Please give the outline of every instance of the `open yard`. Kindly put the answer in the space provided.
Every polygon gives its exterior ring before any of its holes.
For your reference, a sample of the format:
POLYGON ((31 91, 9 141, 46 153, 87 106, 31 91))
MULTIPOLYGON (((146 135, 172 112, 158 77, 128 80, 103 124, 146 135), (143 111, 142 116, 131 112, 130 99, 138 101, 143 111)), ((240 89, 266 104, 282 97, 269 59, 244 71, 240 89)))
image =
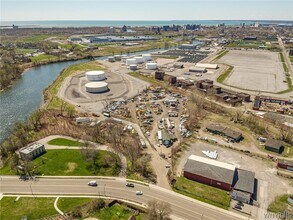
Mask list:
MULTIPOLYGON (((43 175, 49 175, 80 176, 92 175, 111 176, 116 176, 120 173, 121 162, 119 157, 115 154, 110 152, 99 150, 94 161, 86 161, 82 154, 80 150, 72 150, 65 149, 61 150, 47 150, 47 152, 41 156, 32 161, 32 166, 35 174, 43 175), (113 161, 118 161, 118 165, 113 161)), ((4 167, 0 169, 0 174, 15 174, 15 171, 11 169, 9 163, 6 163, 4 167)))
POLYGON ((235 67, 234 68, 229 76, 222 83, 235 87, 247 90, 258 91, 270 92, 274 93, 282 91, 287 89, 288 87, 282 64, 279 59, 279 55, 277 52, 263 51, 246 51, 232 50, 218 61, 235 67))
POLYGON ((190 197, 216 206, 224 209, 228 209, 230 205, 230 196, 228 192, 220 189, 203 184, 190 180, 184 177, 178 177, 174 186, 173 189, 177 192, 190 197))
POLYGON ((29 219, 38 219, 51 216, 57 214, 57 212, 54 208, 54 204, 55 198, 28 198, 22 197, 17 200, 19 201, 15 201, 16 197, 5 197, 0 200, 0 218, 1 220, 5 220, 20 219, 25 216, 29 219))

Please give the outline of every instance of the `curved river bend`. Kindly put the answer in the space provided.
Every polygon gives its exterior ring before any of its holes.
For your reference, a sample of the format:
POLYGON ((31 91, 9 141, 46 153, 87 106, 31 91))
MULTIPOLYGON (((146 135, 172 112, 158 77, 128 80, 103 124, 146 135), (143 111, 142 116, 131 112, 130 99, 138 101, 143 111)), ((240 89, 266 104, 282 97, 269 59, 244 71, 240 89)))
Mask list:
MULTIPOLYGON (((57 77, 64 68, 71 65, 88 61, 86 60, 79 60, 77 61, 67 61, 58 63, 54 63, 35 67, 25 72, 20 80, 19 80, 10 88, 0 94, 0 143, 8 136, 10 131, 13 127, 15 123, 19 121, 23 121, 27 120, 31 113, 35 110, 39 108, 43 101, 43 90, 49 86, 57 77)), ((153 49, 155 50, 150 50, 131 53, 128 55, 133 55, 138 54, 156 52, 161 51, 166 49, 153 49)), ((96 60, 106 59, 108 57, 100 57, 96 60)))

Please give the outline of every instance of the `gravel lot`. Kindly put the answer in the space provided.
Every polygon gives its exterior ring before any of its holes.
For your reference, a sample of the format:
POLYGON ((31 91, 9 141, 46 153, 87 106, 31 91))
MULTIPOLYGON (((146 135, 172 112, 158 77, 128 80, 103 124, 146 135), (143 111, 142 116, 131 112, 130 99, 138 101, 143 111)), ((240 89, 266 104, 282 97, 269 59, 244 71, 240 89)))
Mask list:
POLYGON ((225 82, 226 84, 240 88, 257 91, 276 92, 284 90, 288 88, 286 82, 283 82, 285 79, 284 71, 281 63, 279 60, 279 55, 277 52, 261 51, 249 51, 231 50, 230 52, 219 60, 219 62, 227 64, 234 66, 234 69, 230 75, 225 82))

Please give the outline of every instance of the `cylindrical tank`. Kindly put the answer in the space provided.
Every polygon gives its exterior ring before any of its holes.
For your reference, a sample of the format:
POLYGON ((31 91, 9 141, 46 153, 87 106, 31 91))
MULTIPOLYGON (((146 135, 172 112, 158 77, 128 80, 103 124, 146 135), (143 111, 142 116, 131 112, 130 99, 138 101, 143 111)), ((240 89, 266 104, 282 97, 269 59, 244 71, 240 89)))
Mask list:
POLYGON ((154 70, 157 69, 157 63, 146 63, 146 69, 150 70, 154 70))
POLYGON ((149 54, 143 54, 142 57, 144 61, 148 61, 152 60, 151 55, 149 54))
POLYGON ((86 90, 87 92, 92 93, 100 93, 105 92, 109 90, 108 87, 108 83, 104 82, 91 82, 86 84, 85 83, 86 90))
POLYGON ((115 62, 116 61, 121 61, 121 55, 114 55, 115 62))
POLYGON ((85 72, 87 73, 85 74, 88 81, 100 81, 105 80, 106 76, 105 78, 105 72, 103 71, 87 71, 89 72, 85 72))
POLYGON ((140 64, 144 62, 143 57, 138 56, 133 58, 136 59, 137 63, 140 64))
POLYGON ((136 64, 132 64, 130 65, 129 66, 130 70, 134 70, 132 71, 137 70, 137 65, 136 64))
POLYGON ((115 60, 114 56, 109 56, 108 59, 109 62, 115 62, 115 60))
POLYGON ((126 64, 129 65, 133 64, 137 64, 137 63, 136 59, 132 58, 128 58, 130 59, 126 59, 126 64))

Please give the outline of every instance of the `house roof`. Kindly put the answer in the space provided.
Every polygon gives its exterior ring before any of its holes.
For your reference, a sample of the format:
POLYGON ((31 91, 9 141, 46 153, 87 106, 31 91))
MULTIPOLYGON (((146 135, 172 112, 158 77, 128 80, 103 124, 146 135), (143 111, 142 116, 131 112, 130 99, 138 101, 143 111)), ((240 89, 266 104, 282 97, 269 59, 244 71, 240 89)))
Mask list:
POLYGON ((280 159, 278 159, 278 163, 283 164, 290 166, 293 166, 293 161, 286 160, 280 159))
POLYGON ((277 140, 269 138, 268 138, 265 143, 265 146, 272 148, 279 149, 283 146, 282 141, 277 140))
POLYGON ((198 156, 194 155, 190 155, 188 159, 186 165, 185 163, 184 171, 191 173, 208 178, 226 183, 231 184, 232 186, 234 175, 235 169, 236 169, 235 165, 230 164, 198 156))
POLYGON ((255 173, 253 172, 241 169, 237 169, 236 172, 235 184, 233 187, 234 189, 243 191, 245 192, 254 193, 255 173))

